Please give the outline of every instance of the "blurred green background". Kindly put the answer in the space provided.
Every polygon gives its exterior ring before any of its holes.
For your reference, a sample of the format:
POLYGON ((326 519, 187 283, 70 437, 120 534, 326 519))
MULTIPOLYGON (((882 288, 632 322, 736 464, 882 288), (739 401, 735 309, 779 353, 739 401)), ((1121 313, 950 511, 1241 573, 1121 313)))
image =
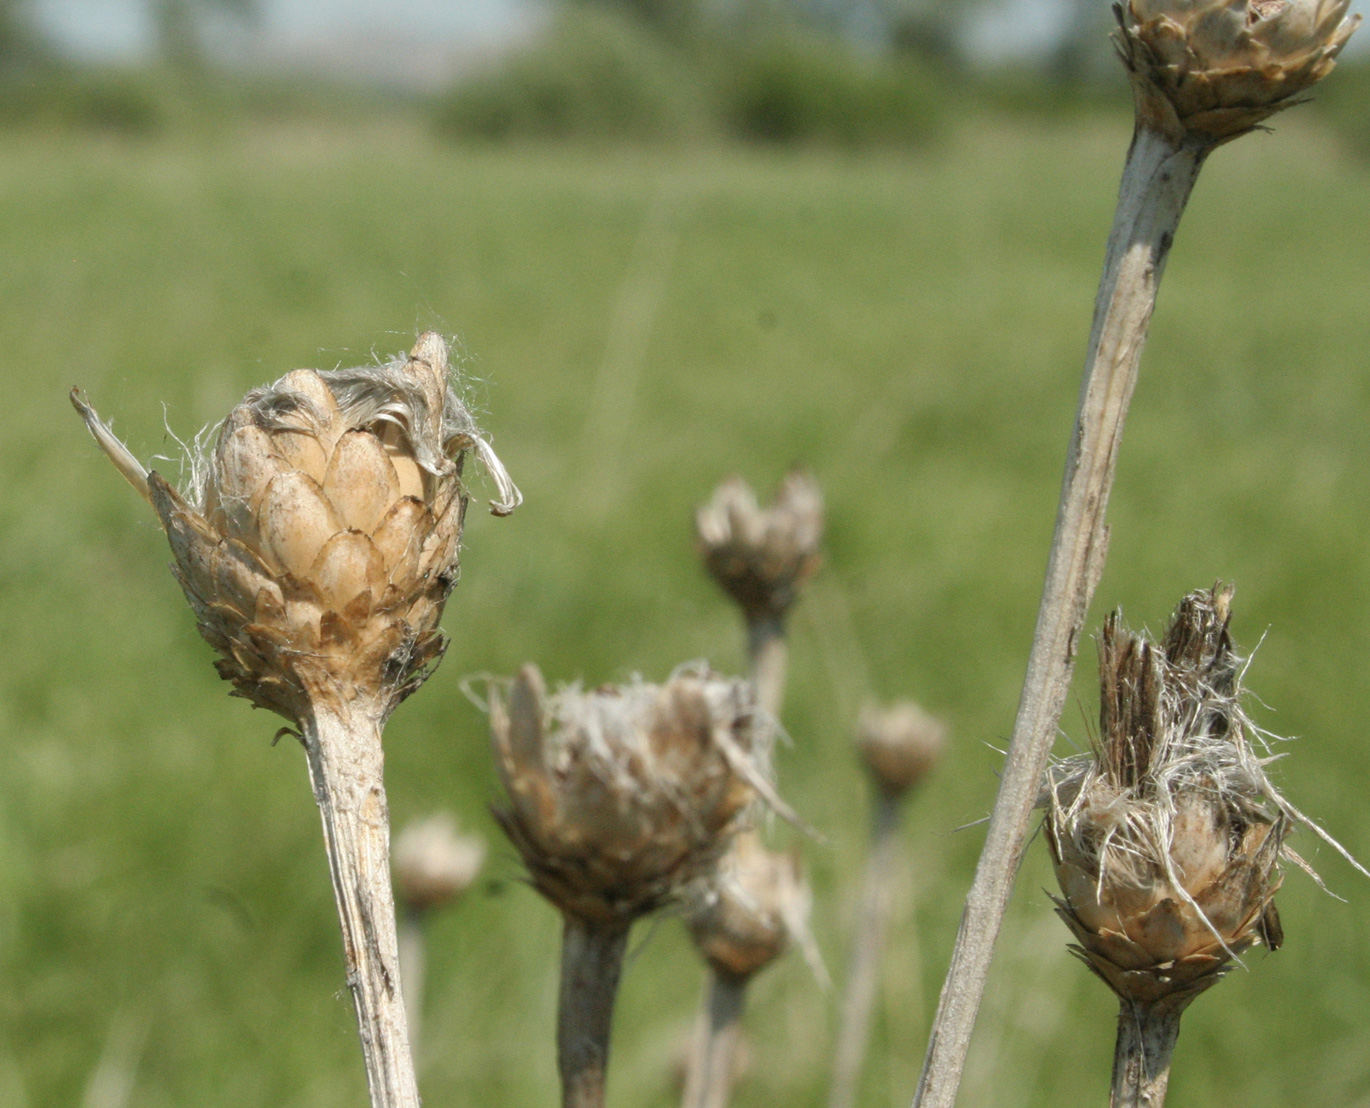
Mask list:
MULTIPOLYGON (((907 810, 905 869, 861 1104, 907 1104, 982 832, 992 796, 1025 665, 1102 251, 1131 121, 1120 79, 1065 60, 1014 73, 956 64, 931 30, 907 31, 888 51, 855 50, 819 19, 703 33, 597 8, 571 11, 474 76, 430 95, 229 72, 190 55, 119 71, 72 65, 19 33, 6 65, 0 140, 0 337, 8 411, 0 446, 0 1095, 2 1108, 362 1107, 366 1093, 320 836, 300 749, 270 742, 281 721, 227 698, 167 566, 170 554, 151 514, 98 453, 65 399, 80 384, 140 457, 178 457, 177 440, 222 417, 243 391, 298 366, 328 367, 397 352, 430 327, 457 339, 466 393, 528 499, 509 520, 471 512, 445 663, 387 729, 388 783, 394 823, 448 807, 492 846, 481 883, 433 924, 421 1075, 426 1104, 553 1104, 558 917, 528 889, 486 809, 497 796, 484 718, 462 693, 463 678, 538 662, 551 680, 659 679, 688 658, 744 666, 740 621, 696 563, 691 511, 729 473, 769 489, 794 462, 813 471, 829 499, 828 563, 795 614, 781 791, 829 840, 806 845, 819 945, 840 985, 864 856, 868 799, 849 736, 862 702, 912 694, 953 727, 947 758, 907 810)), ((1157 631, 1185 590, 1231 579, 1259 722, 1298 741, 1272 773, 1291 800, 1370 858, 1364 662, 1370 649, 1370 402, 1364 69, 1346 63, 1318 102, 1215 154, 1182 225, 1152 329, 1111 505, 1112 551, 1089 626, 1112 606, 1157 631)), ((1370 884, 1303 832, 1294 841, 1345 903, 1293 872, 1280 898, 1287 948, 1253 956, 1186 1015, 1170 1096, 1196 1108, 1370 1105, 1370 884)), ((965 1108, 1102 1103, 1109 1083, 1115 1002, 1067 953, 1043 845, 1035 841, 1019 877, 962 1090, 965 1108)), ((703 976, 678 920, 638 927, 618 1012, 609 1101, 620 1108, 665 1107, 703 976)), ((824 1105, 837 1006, 793 955, 756 981, 746 1022, 752 1065, 736 1105, 824 1105)), ((1092 657, 1085 651, 1058 752, 1083 746, 1096 710, 1092 657)))

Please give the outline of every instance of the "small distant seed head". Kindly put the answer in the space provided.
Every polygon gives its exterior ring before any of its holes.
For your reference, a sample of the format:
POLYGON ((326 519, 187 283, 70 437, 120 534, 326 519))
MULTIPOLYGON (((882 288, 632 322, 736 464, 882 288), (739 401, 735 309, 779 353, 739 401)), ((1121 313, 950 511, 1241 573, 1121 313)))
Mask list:
POLYGON ((459 834, 455 820, 449 813, 441 812, 410 823, 397 836, 391 865, 396 890, 405 905, 413 912, 426 912, 443 906, 457 899, 473 884, 479 873, 485 857, 485 844, 479 837, 459 834))
POLYGON ((697 510, 696 521, 699 548, 707 569, 751 621, 784 619, 805 583, 820 568, 823 527, 823 499, 817 484, 807 473, 795 470, 783 480, 770 507, 761 508, 752 489, 741 478, 733 477, 720 484, 709 501, 697 510))
POLYGON ((885 708, 869 706, 862 711, 856 730, 857 746, 877 786, 888 795, 898 797, 920 782, 935 766, 945 745, 947 730, 943 722, 930 715, 913 701, 899 701, 885 708))
POLYGON ((522 856, 535 886, 565 913, 593 925, 621 926, 678 898, 711 869, 728 846, 750 803, 769 788, 764 780, 770 740, 768 724, 759 717, 750 683, 698 669, 683 668, 662 686, 638 682, 583 691, 574 685, 549 696, 537 667, 528 664, 514 679, 507 698, 492 693, 490 709, 495 761, 510 803, 494 813, 522 856))
POLYGON ((1265 777, 1250 744, 1238 678, 1240 664, 1229 635, 1231 588, 1192 593, 1181 602, 1162 645, 1122 629, 1116 612, 1106 620, 1099 642, 1101 699, 1100 737, 1095 752, 1062 761, 1047 772, 1045 832, 1063 894, 1057 910, 1079 940, 1084 961, 1121 997, 1147 1004, 1167 997, 1183 1004, 1216 981, 1235 957, 1258 941, 1277 948, 1282 938, 1273 898, 1281 882, 1277 864, 1287 825, 1283 802, 1265 777))
POLYGON ((1299 96, 1332 71, 1338 55, 1361 20, 1346 15, 1350 0, 1118 0, 1113 7, 1119 24, 1114 43, 1132 79, 1140 123, 1180 141, 1189 137, 1214 146, 1255 128, 1268 117, 1299 102, 1299 96))
POLYGON ((720 863, 698 907, 688 918, 690 932, 703 957, 721 974, 738 978, 749 978, 781 955, 794 939, 805 939, 812 898, 797 854, 767 851, 756 831, 745 831, 734 840, 733 847, 720 863))
POLYGON ((222 423, 212 452, 192 451, 190 482, 180 491, 136 461, 77 392, 72 398, 98 443, 158 513, 175 555, 174 571, 196 615, 200 632, 222 656, 216 667, 241 695, 300 724, 320 697, 367 703, 381 718, 422 682, 445 648, 437 622, 457 575, 458 549, 468 497, 460 476, 465 453, 475 451, 500 489, 496 513, 510 512, 522 499, 449 383, 448 350, 440 335, 421 335, 409 355, 378 365, 328 371, 298 370, 248 394, 222 423))

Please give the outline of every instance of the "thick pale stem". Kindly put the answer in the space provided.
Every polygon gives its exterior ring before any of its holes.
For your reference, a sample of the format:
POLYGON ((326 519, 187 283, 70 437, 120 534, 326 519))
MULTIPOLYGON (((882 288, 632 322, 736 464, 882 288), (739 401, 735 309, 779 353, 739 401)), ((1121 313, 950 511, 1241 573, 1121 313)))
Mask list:
POLYGON ((729 1101, 735 1069, 741 1017, 745 1004, 745 995, 748 979, 710 967, 705 1001, 701 1009, 694 1048, 684 1090, 683 1108, 725 1108, 729 1101))
POLYGON ((566 916, 564 927, 558 1034, 558 1060, 563 1092, 563 1108, 603 1108, 613 1010, 629 929, 592 924, 566 916))
POLYGON ((320 810, 333 887, 342 929, 347 981, 353 995, 373 1108, 415 1108, 419 1105, 399 976, 395 914, 390 880, 388 811, 382 777, 383 763, 379 717, 344 707, 315 707, 314 717, 304 726, 303 737, 314 794, 320 810))
POLYGON ((757 691, 758 704, 770 715, 778 719, 783 704, 788 652, 786 632, 783 620, 774 618, 748 620, 748 644, 751 676, 757 691))
POLYGON ((1127 999, 1121 1000, 1112 1082, 1110 1108, 1163 1108, 1167 1089, 1172 1055, 1178 1038, 1183 1005, 1163 1002, 1148 1006, 1127 999))
POLYGON ((1190 139, 1179 143, 1142 127, 1135 133, 1123 174, 1116 217, 1108 245, 1076 420, 1071 436, 1058 515, 1026 676, 1000 787, 975 877, 967 899, 914 1103, 919 1108, 952 1108, 955 1098, 992 955, 1067 692, 1085 614, 1104 563, 1107 538, 1104 517, 1125 419, 1159 282, 1178 222, 1209 148, 1190 139))
POLYGON ((426 967, 425 913, 410 909, 403 912, 398 925, 398 956, 411 1052, 417 1063, 420 1053, 420 1042, 426 967))
POLYGON ((888 914, 900 812, 900 799, 880 790, 877 797, 872 840, 852 952, 835 1057, 829 1108, 850 1108, 855 1102, 861 1070, 868 1049, 871 1017, 878 989, 880 963, 888 914))

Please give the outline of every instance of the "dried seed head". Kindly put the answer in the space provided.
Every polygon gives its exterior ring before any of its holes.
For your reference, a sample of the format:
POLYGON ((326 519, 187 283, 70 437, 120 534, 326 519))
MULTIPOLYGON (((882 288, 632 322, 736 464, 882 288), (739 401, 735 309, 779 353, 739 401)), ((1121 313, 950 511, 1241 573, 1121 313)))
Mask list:
POLYGON ((1275 949, 1282 939, 1272 898, 1282 882, 1276 866, 1291 810, 1266 778, 1250 743, 1254 732, 1241 706, 1240 668, 1228 631, 1231 589, 1214 589, 1185 596, 1161 646, 1121 628, 1116 612, 1107 618, 1099 642, 1101 695, 1100 739, 1093 753, 1065 760, 1048 770, 1046 834, 1064 896, 1057 909, 1081 943, 1080 955, 1121 997, 1149 1004, 1166 996, 1184 1003, 1216 981, 1238 954, 1259 941, 1275 949))
POLYGON ((455 820, 449 813, 441 812, 408 824, 396 838, 392 867, 396 891, 411 911, 421 912, 440 907, 456 899, 472 885, 479 873, 485 857, 485 843, 476 836, 459 834, 455 820))
POLYGON ((270 386, 252 390, 224 421, 212 453, 191 452, 189 485, 180 492, 134 459, 75 390, 73 401, 102 448, 157 511, 176 557, 174 571, 196 614, 200 633, 220 652, 219 673, 235 685, 236 693, 299 724, 318 697, 362 700, 383 716, 423 681, 445 647, 437 622, 457 574, 459 541, 468 496, 459 476, 468 450, 482 460, 499 490, 495 514, 511 512, 522 498, 450 385, 447 346, 439 335, 422 334, 410 354, 381 365, 327 371, 295 370, 270 386))
POLYGON ((1179 140, 1188 136, 1216 145, 1251 130, 1273 114, 1299 102, 1298 96, 1330 72, 1341 49, 1359 24, 1360 16, 1346 17, 1349 0, 1118 0, 1113 7, 1121 29, 1113 36, 1120 55, 1131 77, 1141 123, 1179 140))
POLYGON ((820 546, 823 532, 823 499, 816 482, 807 474, 796 469, 781 482, 772 506, 761 509, 751 488, 740 478, 730 478, 718 486, 709 502, 697 509, 696 522, 700 552, 710 573, 752 621, 782 619, 796 600, 799 591, 821 564, 820 546))
POLYGON ((946 725, 911 701, 899 701, 886 708, 868 706, 861 712, 856 731, 857 745, 876 784, 886 794, 897 798, 918 783, 931 771, 941 754, 946 738, 946 725))
POLYGON ((689 915, 688 925, 697 947, 718 973, 740 978, 748 978, 781 955, 793 940, 806 947, 812 945, 807 926, 813 900, 797 854, 767 851, 755 830, 739 834, 709 882, 699 907, 689 915))
POLYGON ((662 687, 639 682, 585 692, 573 685, 549 697, 537 668, 529 664, 515 678, 506 702, 494 693, 490 704, 495 760, 510 802, 495 814, 524 859, 536 887, 566 914, 594 924, 623 925, 681 896, 691 883, 707 873, 726 849, 750 802, 770 789, 765 780, 770 733, 756 711, 751 684, 698 669, 681 669, 662 687))

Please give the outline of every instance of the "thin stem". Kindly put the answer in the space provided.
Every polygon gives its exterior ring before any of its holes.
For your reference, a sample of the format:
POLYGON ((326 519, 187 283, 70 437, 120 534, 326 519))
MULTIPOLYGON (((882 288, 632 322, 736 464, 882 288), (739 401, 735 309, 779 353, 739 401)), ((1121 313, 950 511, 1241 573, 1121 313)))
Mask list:
POLYGON ((426 938, 425 933, 426 913, 410 908, 401 913, 398 923, 398 956, 411 1052, 417 1062, 420 1052, 420 1040, 426 968, 426 938))
POLYGON ((1159 283, 1176 228, 1209 148, 1192 139, 1177 141, 1141 127, 1135 133, 1123 173, 1117 211, 1106 254, 1076 422, 1071 435, 1056 526, 1025 681, 998 794, 944 984, 914 1105, 918 1108, 952 1108, 996 941, 1071 677, 1084 617, 1104 564, 1107 542, 1104 518, 1126 414, 1159 283))
POLYGON ((829 1103, 829 1108, 851 1108, 855 1101, 862 1066, 868 1050, 871 1017, 878 989, 879 970, 887 921, 900 815, 900 799, 881 790, 877 797, 870 852, 860 906, 840 1024, 829 1103))
POLYGON ((748 978, 726 973, 711 966, 707 980, 705 1001, 701 1008, 694 1049, 684 1088, 683 1108, 725 1108, 729 1101, 736 1064, 736 1055, 748 978))
POLYGON ((1113 1070, 1110 1108, 1163 1108, 1168 1082, 1172 1055, 1177 1041, 1184 1004, 1163 1001, 1149 1006, 1122 998, 1120 1005, 1117 1040, 1113 1070))
POLYGON ((612 1017, 628 934, 628 927, 598 925, 566 916, 564 925, 558 1035, 558 1060, 563 1092, 563 1108, 603 1108, 612 1017))
POLYGON ((342 930, 347 981, 353 995, 373 1108, 415 1108, 419 1105, 399 976, 395 914, 390 880, 388 811, 383 783, 383 759, 379 718, 344 705, 317 706, 302 731, 315 797, 320 810, 333 887, 342 930))
POLYGON ((772 717, 778 719, 783 703, 788 651, 786 630, 782 619, 762 619, 748 620, 747 628, 750 669, 760 707, 772 717))

